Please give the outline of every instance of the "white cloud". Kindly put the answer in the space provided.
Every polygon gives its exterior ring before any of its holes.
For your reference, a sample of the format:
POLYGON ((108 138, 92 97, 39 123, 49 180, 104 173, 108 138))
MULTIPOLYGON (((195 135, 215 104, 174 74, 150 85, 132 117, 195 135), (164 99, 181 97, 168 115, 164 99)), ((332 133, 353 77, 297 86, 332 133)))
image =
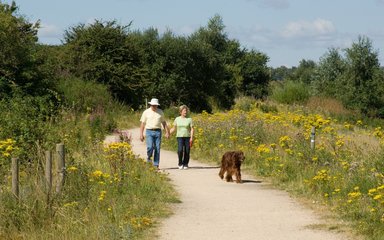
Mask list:
POLYGON ((303 21, 293 22, 288 23, 282 32, 281 35, 286 38, 295 38, 319 36, 319 37, 324 36, 335 33, 337 31, 336 30, 332 22, 327 20, 321 19, 316 19, 315 21, 311 22, 307 21, 303 21))

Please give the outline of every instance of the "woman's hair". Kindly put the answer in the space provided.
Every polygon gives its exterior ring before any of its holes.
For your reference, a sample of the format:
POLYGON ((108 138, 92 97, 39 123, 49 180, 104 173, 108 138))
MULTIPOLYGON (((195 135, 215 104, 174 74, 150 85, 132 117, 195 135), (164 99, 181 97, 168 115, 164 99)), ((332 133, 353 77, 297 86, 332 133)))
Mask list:
POLYGON ((187 114, 189 110, 187 106, 185 105, 181 105, 179 108, 179 113, 181 113, 185 108, 187 110, 187 114))

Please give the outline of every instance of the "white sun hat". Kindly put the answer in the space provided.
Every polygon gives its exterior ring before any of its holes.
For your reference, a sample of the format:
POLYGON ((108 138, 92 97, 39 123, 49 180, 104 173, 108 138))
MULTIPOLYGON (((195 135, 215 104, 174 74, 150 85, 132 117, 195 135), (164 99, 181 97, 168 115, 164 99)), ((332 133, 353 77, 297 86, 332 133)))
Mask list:
POLYGON ((152 98, 150 102, 147 102, 151 105, 155 105, 159 106, 160 105, 158 99, 156 98, 152 98))

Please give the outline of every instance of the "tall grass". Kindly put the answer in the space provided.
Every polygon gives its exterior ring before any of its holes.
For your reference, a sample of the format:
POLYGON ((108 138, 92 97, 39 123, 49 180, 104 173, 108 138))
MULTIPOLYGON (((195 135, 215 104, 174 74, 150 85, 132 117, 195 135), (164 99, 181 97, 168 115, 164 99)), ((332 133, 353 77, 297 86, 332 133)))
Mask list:
POLYGON ((266 111, 265 105, 269 106, 268 110, 273 108, 271 103, 255 103, 248 106, 249 111, 244 111, 235 106, 233 110, 227 112, 211 114, 205 113, 194 116, 195 132, 195 140, 192 152, 194 158, 203 160, 219 165, 222 154, 226 151, 234 149, 243 150, 247 156, 243 166, 245 170, 257 176, 267 177, 274 183, 293 193, 312 200, 322 206, 327 206, 329 210, 336 213, 353 227, 355 234, 364 234, 366 238, 378 240, 384 237, 384 159, 383 155, 384 132, 381 127, 370 127, 360 120, 349 122, 344 122, 299 108, 275 105, 275 111, 266 111), (312 127, 316 128, 315 148, 311 149, 310 136, 312 127))
MULTIPOLYGON (((45 130, 39 141, 27 149, 23 149, 27 156, 34 156, 27 160, 23 159, 20 170, 20 196, 17 200, 11 192, 10 157, 17 156, 20 147, 15 139, 2 137, 0 141, 0 169, 2 174, 0 181, 0 239, 154 239, 154 230, 160 218, 170 214, 168 203, 177 202, 178 198, 166 175, 159 173, 142 159, 134 155, 129 141, 108 145, 103 145, 103 139, 106 134, 116 128, 135 126, 138 118, 130 109, 120 104, 116 104, 100 107, 85 109, 85 113, 71 107, 62 109, 55 114, 50 121, 32 122, 45 130), (50 191, 46 188, 46 182, 44 178, 45 162, 45 151, 54 149, 56 143, 64 143, 66 150, 66 179, 61 191, 57 193, 54 188, 50 191)), ((7 136, 8 129, 0 129, 0 136, 7 136)), ((34 130, 26 124, 26 129, 34 130)), ((29 123, 24 118, 21 122, 29 123)), ((25 116, 16 114, 12 116, 25 116)))
POLYGON ((123 143, 110 144, 105 147, 95 147, 93 152, 85 159, 73 159, 68 165, 65 185, 60 193, 46 191, 40 170, 29 172, 25 169, 22 173, 20 197, 17 202, 9 190, 9 182, 1 188, 0 200, 1 204, 0 211, 0 224, 1 228, 0 235, 1 239, 141 239, 157 222, 159 217, 169 214, 165 203, 178 201, 169 184, 163 184, 168 181, 165 175, 157 173, 155 169, 144 161, 133 155, 129 143, 123 143))

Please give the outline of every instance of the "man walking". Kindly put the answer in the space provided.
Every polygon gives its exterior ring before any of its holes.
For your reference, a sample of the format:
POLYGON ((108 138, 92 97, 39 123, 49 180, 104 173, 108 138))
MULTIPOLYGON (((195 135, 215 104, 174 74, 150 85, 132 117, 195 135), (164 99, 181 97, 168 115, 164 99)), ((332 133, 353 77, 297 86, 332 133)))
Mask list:
POLYGON ((143 112, 140 121, 141 122, 140 129, 140 140, 144 142, 144 128, 145 130, 145 135, 147 151, 147 162, 152 162, 152 154, 153 156, 153 164, 155 168, 159 169, 160 155, 160 149, 162 134, 162 125, 166 133, 165 134, 166 138, 169 138, 170 132, 169 128, 166 122, 163 111, 157 107, 160 105, 158 99, 152 98, 149 103, 150 107, 143 112))

